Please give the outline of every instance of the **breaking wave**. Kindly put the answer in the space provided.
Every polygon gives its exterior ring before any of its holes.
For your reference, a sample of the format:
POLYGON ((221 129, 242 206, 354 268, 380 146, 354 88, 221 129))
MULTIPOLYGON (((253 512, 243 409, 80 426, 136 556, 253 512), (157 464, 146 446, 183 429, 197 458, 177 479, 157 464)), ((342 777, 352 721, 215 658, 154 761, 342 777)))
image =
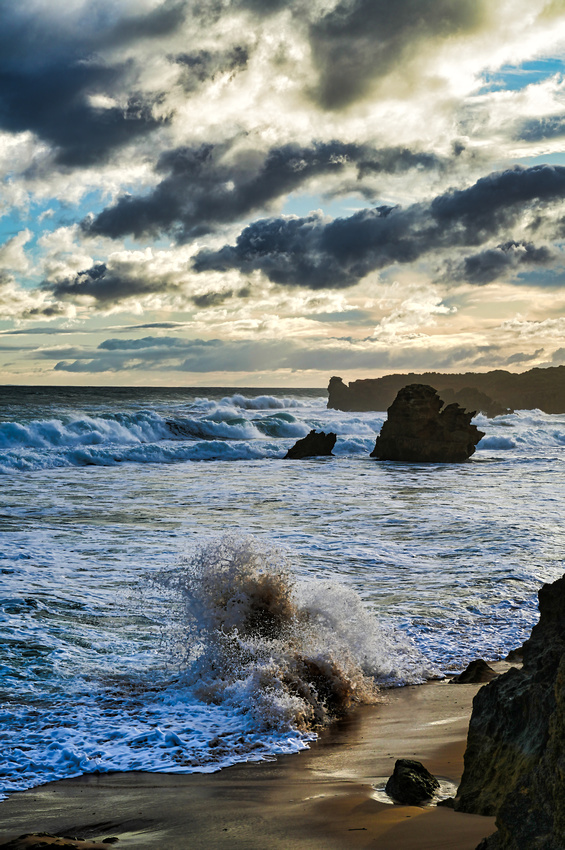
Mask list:
POLYGON ((85 416, 63 419, 37 420, 29 422, 0 422, 0 473, 77 466, 110 466, 122 463, 172 463, 190 460, 241 460, 283 456, 286 450, 284 445, 269 440, 297 439, 308 433, 308 426, 283 412, 254 420, 245 418, 233 411, 217 409, 208 417, 188 417, 166 418, 156 413, 142 411, 133 413, 94 417, 85 416))
POLYGON ((178 608, 173 634, 169 623, 166 639, 183 679, 198 699, 247 714, 259 730, 286 729, 306 732, 348 713, 355 706, 379 701, 379 685, 391 686, 419 682, 434 674, 410 640, 380 624, 353 590, 329 580, 303 581, 295 578, 282 551, 262 546, 256 539, 229 535, 196 551, 178 569, 160 575, 157 583, 166 588, 178 608))
MULTIPOLYGON (((91 405, 89 411, 60 410, 50 418, 0 422, 0 473, 81 466, 112 466, 122 463, 176 463, 206 460, 249 460, 284 457, 292 442, 305 436, 312 429, 336 432, 337 440, 333 454, 338 457, 368 457, 386 414, 375 412, 356 413, 327 410, 320 398, 285 398, 268 395, 253 397, 235 394, 218 399, 196 398, 160 405, 159 409, 134 409, 109 412, 105 404, 91 405)), ((521 411, 491 420, 479 415, 475 418, 485 435, 476 448, 479 453, 504 452, 506 457, 513 457, 534 447, 547 452, 565 445, 565 415, 549 415, 537 410, 521 411)))
MULTIPOLYGON (((312 405, 312 400, 301 400, 294 398, 284 398, 265 395, 250 398, 237 393, 232 396, 225 398, 221 401, 246 410, 258 410, 308 407, 312 405)), ((323 399, 324 404, 326 399, 323 399)))

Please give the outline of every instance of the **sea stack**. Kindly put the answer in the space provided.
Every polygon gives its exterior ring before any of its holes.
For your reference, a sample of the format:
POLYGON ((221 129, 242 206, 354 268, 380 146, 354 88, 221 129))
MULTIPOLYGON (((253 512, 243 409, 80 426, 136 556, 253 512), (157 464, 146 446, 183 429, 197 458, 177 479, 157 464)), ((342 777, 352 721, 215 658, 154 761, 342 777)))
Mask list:
POLYGON ((383 460, 418 462, 461 462, 466 460, 474 453, 476 445, 484 434, 470 422, 476 411, 468 412, 457 403, 445 405, 434 388, 424 384, 410 384, 400 390, 387 412, 387 418, 377 439, 371 456, 383 460))
POLYGON ((337 438, 335 433, 316 432, 315 430, 311 430, 307 436, 299 440, 290 448, 285 456, 285 459, 301 459, 322 456, 331 456, 337 438))
POLYGON ((480 850, 558 850, 565 847, 565 777, 563 747, 565 739, 565 576, 551 584, 544 585, 539 592, 540 619, 525 644, 522 669, 513 668, 479 690, 474 700, 465 756, 465 768, 454 806, 455 810, 469 813, 495 815, 498 832, 481 842, 480 850))

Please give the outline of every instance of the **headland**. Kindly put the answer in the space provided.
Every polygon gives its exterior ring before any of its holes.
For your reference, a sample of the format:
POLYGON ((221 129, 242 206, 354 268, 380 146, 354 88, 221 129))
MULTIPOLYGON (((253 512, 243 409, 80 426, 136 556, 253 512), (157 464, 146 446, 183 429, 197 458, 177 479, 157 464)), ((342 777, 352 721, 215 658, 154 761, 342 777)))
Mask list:
POLYGON ((464 373, 450 374, 437 372, 396 374, 387 375, 380 378, 358 380, 347 384, 339 377, 332 377, 329 382, 328 408, 346 411, 385 411, 391 405, 400 389, 409 384, 426 384, 441 392, 442 400, 447 404, 455 402, 468 409, 479 411, 490 417, 499 415, 519 409, 539 409, 547 413, 556 414, 565 412, 565 366, 536 368, 520 374, 499 370, 482 373, 464 373))

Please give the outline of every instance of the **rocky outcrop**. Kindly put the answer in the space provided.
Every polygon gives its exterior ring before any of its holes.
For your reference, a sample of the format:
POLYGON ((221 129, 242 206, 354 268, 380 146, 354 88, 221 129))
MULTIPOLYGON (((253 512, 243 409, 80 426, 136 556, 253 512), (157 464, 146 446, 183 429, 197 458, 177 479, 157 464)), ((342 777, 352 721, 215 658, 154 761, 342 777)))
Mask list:
POLYGON ((388 780, 384 790, 395 801, 404 805, 418 805, 422 803, 429 802, 440 788, 440 783, 420 762, 408 759, 400 759, 396 761, 393 774, 388 780))
POLYGON ((465 408, 474 410, 481 413, 490 418, 506 414, 513 411, 474 387, 465 387, 458 390, 450 388, 441 388, 441 396, 445 404, 456 403, 465 408))
POLYGON ((523 669, 513 668, 479 690, 474 700, 465 756, 465 769, 455 802, 455 810, 472 813, 495 815, 498 832, 480 844, 482 850, 563 850, 565 843, 565 576, 552 584, 543 586, 539 593, 540 620, 523 646, 523 669))
POLYGON ((347 384, 339 377, 331 377, 328 389, 328 408, 349 411, 384 411, 390 406, 399 390, 408 384, 419 383, 430 385, 440 393, 446 402, 456 402, 468 409, 473 409, 492 416, 516 409, 527 409, 538 408, 548 413, 565 413, 565 366, 537 368, 520 374, 499 370, 483 373, 448 374, 435 372, 386 375, 380 378, 359 380, 347 384))
POLYGON ((388 409, 388 417, 381 430, 371 456, 383 460, 418 462, 461 462, 466 460, 474 453, 476 445, 484 434, 470 423, 475 412, 468 413, 456 403, 450 404, 443 408, 443 402, 432 387, 420 384, 412 384, 401 389, 393 403, 388 409))
POLYGON ((449 683, 460 684, 469 684, 486 683, 490 681, 494 678, 499 675, 484 659, 476 659, 470 663, 464 671, 460 674, 451 678, 449 683))
POLYGON ((320 456, 331 456, 337 438, 335 433, 316 432, 315 430, 311 430, 307 436, 299 440, 290 448, 285 456, 285 459, 301 459, 320 456))

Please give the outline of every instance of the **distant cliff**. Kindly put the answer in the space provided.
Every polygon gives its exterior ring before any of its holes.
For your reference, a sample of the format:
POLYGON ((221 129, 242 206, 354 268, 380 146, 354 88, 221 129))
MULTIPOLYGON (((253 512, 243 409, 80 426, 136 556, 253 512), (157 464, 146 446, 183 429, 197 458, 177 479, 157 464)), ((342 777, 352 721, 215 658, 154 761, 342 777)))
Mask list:
POLYGON ((328 388, 329 397, 327 407, 347 411, 385 411, 392 403, 401 387, 415 383, 427 384, 438 390, 446 404, 456 402, 467 409, 480 411, 491 417, 513 410, 538 408, 548 413, 565 413, 565 366, 538 368, 519 374, 498 370, 485 373, 468 373, 450 374, 431 372, 420 374, 411 373, 387 375, 381 378, 358 380, 346 385, 340 377, 331 377, 328 388))

